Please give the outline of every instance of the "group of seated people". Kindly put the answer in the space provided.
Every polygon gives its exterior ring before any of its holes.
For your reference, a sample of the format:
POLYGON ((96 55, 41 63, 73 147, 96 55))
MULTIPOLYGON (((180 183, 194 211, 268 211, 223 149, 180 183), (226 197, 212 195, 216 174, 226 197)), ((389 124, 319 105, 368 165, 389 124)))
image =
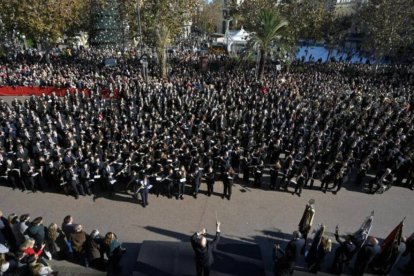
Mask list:
POLYGON ((64 218, 60 228, 56 223, 51 223, 48 227, 44 226, 42 217, 31 219, 29 214, 23 214, 19 216, 13 213, 6 218, 0 210, 0 276, 13 275, 57 275, 59 271, 54 271, 49 264, 47 260, 66 260, 103 271, 120 271, 120 261, 122 256, 126 250, 122 246, 113 232, 109 232, 103 237, 96 228, 88 235, 81 224, 74 223, 73 217, 69 215, 64 218))

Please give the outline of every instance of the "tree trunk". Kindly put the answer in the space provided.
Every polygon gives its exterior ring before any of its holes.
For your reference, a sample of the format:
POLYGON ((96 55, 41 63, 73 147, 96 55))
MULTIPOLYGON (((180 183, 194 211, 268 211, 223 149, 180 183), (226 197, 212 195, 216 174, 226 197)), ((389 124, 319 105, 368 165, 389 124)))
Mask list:
POLYGON ((328 53, 327 57, 326 62, 329 62, 330 58, 332 54, 333 50, 330 46, 328 49, 328 53))
POLYGON ((160 69, 160 76, 161 78, 165 78, 167 75, 167 61, 166 50, 163 48, 158 50, 159 63, 160 69))
POLYGON ((265 67, 267 56, 267 51, 263 49, 261 49, 260 52, 261 56, 260 57, 259 67, 258 74, 258 79, 260 80, 264 79, 263 78, 265 67))

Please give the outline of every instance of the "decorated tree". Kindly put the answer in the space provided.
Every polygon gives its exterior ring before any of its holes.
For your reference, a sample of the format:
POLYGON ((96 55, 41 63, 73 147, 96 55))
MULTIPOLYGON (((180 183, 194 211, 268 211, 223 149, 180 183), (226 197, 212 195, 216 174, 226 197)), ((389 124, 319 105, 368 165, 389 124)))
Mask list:
POLYGON ((91 18, 92 22, 90 32, 90 44, 97 47, 102 48, 112 48, 112 49, 121 47, 123 28, 118 6, 118 3, 114 0, 108 0, 104 2, 93 0, 91 3, 91 18))

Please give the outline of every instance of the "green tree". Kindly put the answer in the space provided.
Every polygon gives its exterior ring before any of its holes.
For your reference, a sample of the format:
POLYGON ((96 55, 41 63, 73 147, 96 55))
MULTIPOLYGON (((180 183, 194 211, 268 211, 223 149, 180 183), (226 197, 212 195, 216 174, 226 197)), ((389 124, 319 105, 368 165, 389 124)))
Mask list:
POLYGON ((216 32, 217 23, 221 17, 222 11, 221 1, 219 0, 215 0, 213 1, 208 3, 206 2, 202 2, 198 8, 201 9, 199 14, 196 16, 195 20, 195 24, 198 28, 207 33, 212 33, 216 32))
POLYGON ((359 15, 361 24, 360 27, 364 33, 364 37, 362 41, 362 49, 373 54, 380 59, 386 57, 397 59, 401 56, 405 57, 411 55, 414 43, 414 6, 412 1, 408 0, 396 0, 392 1, 384 0, 371 0, 360 8, 359 15))
POLYGON ((142 25, 144 36, 143 38, 147 45, 154 47, 156 48, 160 68, 159 72, 161 77, 165 77, 167 72, 167 67, 166 50, 172 41, 180 36, 182 26, 191 19, 196 10, 197 0, 177 0, 173 1, 165 0, 154 0, 152 1, 144 1, 141 6, 142 16, 142 25))
POLYGON ((300 39, 317 41, 322 39, 323 35, 323 27, 325 26, 326 20, 331 14, 327 0, 318 1, 312 0, 303 0, 301 1, 285 1, 280 4, 278 8, 282 16, 286 18, 290 23, 286 35, 293 43, 297 43, 300 39))
POLYGON ((352 16, 350 15, 337 16, 333 10, 325 14, 321 30, 322 32, 322 37, 328 50, 328 60, 332 52, 335 48, 339 48, 345 45, 346 40, 349 35, 352 25, 352 16))
POLYGON ((263 10, 271 10, 275 11, 277 8, 277 4, 276 6, 277 1, 271 0, 245 0, 240 4, 236 3, 239 1, 229 1, 229 13, 232 18, 237 20, 237 25, 243 25, 244 29, 250 31, 254 31, 261 27, 262 21, 261 23, 260 15, 263 10))
POLYGON ((259 14, 260 24, 255 32, 249 41, 248 45, 249 49, 254 50, 258 50, 260 54, 259 68, 258 73, 258 78, 261 80, 263 77, 265 67, 268 56, 269 50, 277 44, 277 43, 282 41, 282 33, 284 29, 288 26, 288 22, 280 17, 280 15, 275 11, 270 9, 264 9, 259 14))
POLYGON ((5 30, 9 33, 16 31, 26 35, 26 37, 30 38, 45 45, 55 42, 64 35, 73 33, 83 28, 88 18, 87 12, 89 11, 88 6, 88 2, 83 0, 62 0, 58 1, 54 0, 9 0, 5 1, 0 1, 0 17, 4 24, 5 30))

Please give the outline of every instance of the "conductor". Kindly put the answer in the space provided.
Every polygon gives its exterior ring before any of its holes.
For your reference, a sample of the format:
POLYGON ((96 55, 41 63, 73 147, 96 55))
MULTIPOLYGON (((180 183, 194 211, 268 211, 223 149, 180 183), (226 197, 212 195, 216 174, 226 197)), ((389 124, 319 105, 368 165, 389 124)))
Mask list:
POLYGON ((214 249, 218 243, 220 238, 220 222, 217 221, 216 226, 216 234, 215 238, 211 241, 207 241, 205 236, 206 232, 206 229, 201 230, 200 232, 196 232, 191 238, 191 242, 193 249, 195 253, 195 258, 196 264, 197 276, 208 276, 210 272, 210 268, 213 262, 213 253, 212 255, 214 249))

